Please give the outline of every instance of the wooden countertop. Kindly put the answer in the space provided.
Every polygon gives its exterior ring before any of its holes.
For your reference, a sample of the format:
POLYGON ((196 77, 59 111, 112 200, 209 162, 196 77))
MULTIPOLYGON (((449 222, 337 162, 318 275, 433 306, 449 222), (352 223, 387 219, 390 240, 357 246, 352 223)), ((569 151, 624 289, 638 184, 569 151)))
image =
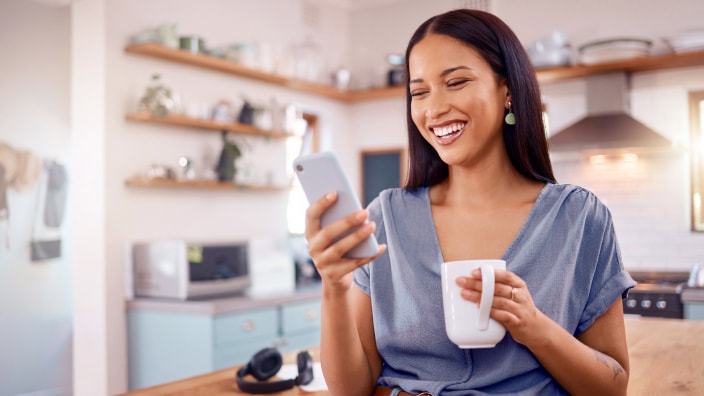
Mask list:
POLYGON ((704 395, 704 321, 654 318, 626 318, 626 326, 630 360, 630 374, 628 395, 704 395))
MULTIPOLYGON (((647 395, 704 395, 704 321, 652 318, 626 317, 626 327, 630 359, 630 376, 628 394, 636 396, 647 395)), ((167 395, 200 396, 222 396, 247 395, 238 391, 235 381, 235 367, 174 382, 131 392, 124 395, 133 396, 163 396, 167 395)), ((276 395, 282 396, 328 396, 327 392, 308 393, 296 388, 276 395)), ((316 359, 316 352, 311 351, 316 359)))

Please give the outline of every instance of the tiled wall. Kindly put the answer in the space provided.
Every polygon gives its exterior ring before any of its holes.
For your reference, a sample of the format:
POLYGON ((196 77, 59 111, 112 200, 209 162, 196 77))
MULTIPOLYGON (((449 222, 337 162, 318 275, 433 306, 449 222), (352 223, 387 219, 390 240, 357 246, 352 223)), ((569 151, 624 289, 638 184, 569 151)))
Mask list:
POLYGON ((695 261, 704 262, 704 233, 694 233, 690 231, 690 213, 688 157, 684 152, 666 155, 652 156, 640 155, 635 163, 618 157, 608 158, 606 162, 595 164, 590 162, 590 158, 585 156, 580 159, 555 161, 553 165, 558 182, 580 185, 595 193, 609 208, 613 217, 625 267, 629 269, 647 270, 651 269, 688 270, 695 261))

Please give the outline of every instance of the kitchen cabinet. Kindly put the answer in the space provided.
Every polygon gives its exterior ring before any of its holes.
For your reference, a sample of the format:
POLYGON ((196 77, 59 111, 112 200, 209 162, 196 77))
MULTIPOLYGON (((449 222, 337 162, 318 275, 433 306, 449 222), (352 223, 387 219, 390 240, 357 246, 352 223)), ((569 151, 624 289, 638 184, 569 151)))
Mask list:
POLYGON ((684 305, 684 316, 686 319, 699 320, 704 320, 704 303, 688 303, 684 305))
POLYGON ((313 301, 309 301, 285 305, 281 307, 281 337, 278 344, 280 350, 287 352, 320 344, 320 300, 313 301))
POLYGON ((684 308, 684 319, 704 320, 704 288, 700 287, 696 287, 694 288, 686 288, 682 291, 681 298, 684 308))
POLYGON ((211 301, 192 301, 178 302, 135 300, 129 302, 127 319, 128 335, 129 390, 133 390, 210 372, 246 363, 256 352, 264 348, 273 346, 284 352, 296 351, 319 345, 320 339, 320 302, 318 293, 305 293, 266 300, 256 300, 244 297, 211 301))

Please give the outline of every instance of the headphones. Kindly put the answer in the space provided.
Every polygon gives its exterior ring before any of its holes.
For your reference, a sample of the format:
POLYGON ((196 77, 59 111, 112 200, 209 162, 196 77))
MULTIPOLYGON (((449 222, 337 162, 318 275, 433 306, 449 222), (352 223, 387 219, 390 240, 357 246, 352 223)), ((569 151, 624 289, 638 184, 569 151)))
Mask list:
POLYGON ((265 381, 277 374, 282 365, 282 355, 274 348, 265 348, 256 353, 247 364, 237 371, 237 385, 241 391, 254 394, 266 394, 278 392, 290 389, 297 385, 304 385, 310 383, 313 379, 313 361, 311 355, 306 351, 298 352, 297 359, 298 376, 292 379, 270 382, 254 382, 245 380, 243 376, 251 375, 259 381, 265 381))

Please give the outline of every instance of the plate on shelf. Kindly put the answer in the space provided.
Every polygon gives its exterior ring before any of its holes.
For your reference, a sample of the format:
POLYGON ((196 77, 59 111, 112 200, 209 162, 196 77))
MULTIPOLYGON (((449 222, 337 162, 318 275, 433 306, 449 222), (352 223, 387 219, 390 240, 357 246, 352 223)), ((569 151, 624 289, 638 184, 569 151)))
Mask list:
POLYGON ((704 50, 704 29, 696 29, 681 32, 673 35, 664 37, 663 39, 675 53, 689 52, 693 51, 704 50))
POLYGON ((653 42, 647 39, 629 38, 617 38, 615 39, 603 40, 591 42, 583 45, 579 48, 579 62, 583 64, 594 64, 624 60, 647 56, 650 54, 650 48, 653 42))

